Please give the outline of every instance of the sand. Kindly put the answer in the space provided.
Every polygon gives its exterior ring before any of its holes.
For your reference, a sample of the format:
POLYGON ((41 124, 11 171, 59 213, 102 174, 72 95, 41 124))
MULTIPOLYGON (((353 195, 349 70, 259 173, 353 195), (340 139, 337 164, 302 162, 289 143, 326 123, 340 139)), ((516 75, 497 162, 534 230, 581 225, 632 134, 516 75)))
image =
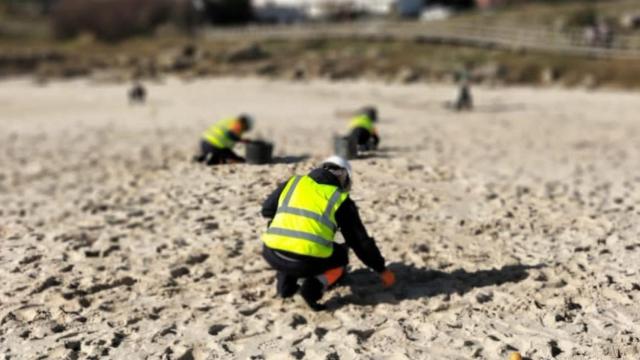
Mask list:
POLYGON ((638 221, 640 193, 640 130, 638 93, 522 88, 475 88, 476 112, 455 114, 442 106, 455 96, 455 87, 440 85, 399 86, 380 83, 293 83, 251 79, 224 79, 184 82, 174 79, 148 84, 150 99, 145 106, 129 106, 124 85, 98 85, 85 80, 37 85, 25 78, 0 82, 0 352, 8 359, 112 358, 123 359, 506 359, 512 351, 520 351, 525 359, 640 359, 640 246, 638 221), (261 201, 281 181, 294 174, 304 173, 330 152, 331 136, 346 129, 345 111, 375 103, 381 112, 381 148, 377 155, 354 161, 355 183, 352 195, 367 226, 399 280, 395 287, 384 291, 377 277, 352 254, 350 277, 324 296, 330 311, 311 312, 299 297, 284 301, 275 296, 273 273, 260 256, 259 235, 267 224, 259 215, 261 201), (215 119, 242 111, 257 115, 255 135, 275 141, 276 164, 206 167, 190 163, 200 132, 215 119))

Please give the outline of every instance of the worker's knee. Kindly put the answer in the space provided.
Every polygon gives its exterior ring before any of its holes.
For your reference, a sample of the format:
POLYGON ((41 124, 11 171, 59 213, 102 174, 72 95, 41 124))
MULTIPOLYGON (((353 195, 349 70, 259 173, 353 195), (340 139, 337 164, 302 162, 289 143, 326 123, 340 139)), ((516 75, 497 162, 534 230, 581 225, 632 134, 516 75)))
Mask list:
POLYGON ((336 266, 344 266, 348 265, 349 261, 348 256, 348 248, 346 245, 340 244, 335 244, 334 249, 333 258, 334 256, 334 262, 336 266))

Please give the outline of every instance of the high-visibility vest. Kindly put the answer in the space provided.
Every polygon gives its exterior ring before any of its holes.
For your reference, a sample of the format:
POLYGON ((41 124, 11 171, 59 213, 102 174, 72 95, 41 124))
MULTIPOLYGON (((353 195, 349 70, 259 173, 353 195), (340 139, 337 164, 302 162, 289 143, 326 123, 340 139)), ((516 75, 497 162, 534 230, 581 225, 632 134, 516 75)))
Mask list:
POLYGON ((205 140, 215 147, 221 149, 230 149, 234 147, 236 141, 232 139, 231 134, 234 130, 237 125, 238 120, 234 118, 230 118, 218 122, 208 128, 202 135, 205 140))
POLYGON ((358 128, 362 128, 366 130, 371 134, 375 134, 376 132, 373 120, 367 116, 365 115, 359 115, 351 120, 349 127, 351 129, 358 128))
POLYGON ((332 255, 334 238, 337 227, 335 216, 336 211, 348 196, 348 192, 341 191, 337 186, 316 183, 310 176, 294 176, 288 181, 279 198, 278 207, 276 214, 262 239, 266 246, 272 249, 281 250, 301 255, 322 258, 326 258, 332 255))

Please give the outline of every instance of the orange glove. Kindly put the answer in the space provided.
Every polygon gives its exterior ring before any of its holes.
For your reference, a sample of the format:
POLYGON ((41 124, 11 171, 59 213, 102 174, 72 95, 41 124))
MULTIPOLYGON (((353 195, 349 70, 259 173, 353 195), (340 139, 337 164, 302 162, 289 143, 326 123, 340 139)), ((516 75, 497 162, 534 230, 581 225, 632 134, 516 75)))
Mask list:
POLYGON ((386 270, 379 274, 384 287, 388 288, 394 285, 396 281, 396 277, 394 273, 386 268, 386 270))

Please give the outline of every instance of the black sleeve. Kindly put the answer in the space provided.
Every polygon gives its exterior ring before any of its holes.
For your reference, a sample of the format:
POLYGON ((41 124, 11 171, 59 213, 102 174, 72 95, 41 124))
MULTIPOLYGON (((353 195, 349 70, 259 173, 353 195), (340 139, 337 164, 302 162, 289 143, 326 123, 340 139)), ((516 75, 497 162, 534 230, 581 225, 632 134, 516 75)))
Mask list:
POLYGON ((262 205, 261 213, 263 217, 271 219, 275 216, 277 210, 279 198, 281 193, 284 189, 287 183, 286 181, 278 186, 265 200, 262 205))
POLYGON ((359 215, 357 207, 351 199, 347 198, 341 205, 335 215, 337 223, 345 239, 347 245, 353 249, 359 259, 367 266, 377 272, 381 272, 385 270, 385 260, 382 256, 373 238, 369 237, 359 215))
POLYGON ((231 140, 236 141, 236 142, 241 140, 241 136, 238 135, 232 131, 227 131, 226 134, 226 136, 230 138, 231 140))
POLYGON ((371 135, 373 136, 372 137, 375 145, 378 145, 379 144, 379 140, 380 140, 378 135, 375 133, 371 135))

